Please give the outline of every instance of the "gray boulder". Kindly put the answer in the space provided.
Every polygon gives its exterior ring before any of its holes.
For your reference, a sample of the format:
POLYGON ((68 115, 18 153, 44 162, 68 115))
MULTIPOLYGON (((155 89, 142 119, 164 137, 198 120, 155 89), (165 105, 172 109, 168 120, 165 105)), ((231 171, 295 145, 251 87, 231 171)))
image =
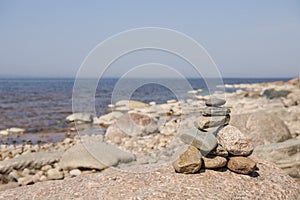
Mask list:
POLYGON ((63 155, 58 165, 63 169, 71 170, 72 169, 94 169, 101 170, 107 168, 111 166, 115 166, 119 163, 126 163, 135 160, 135 156, 133 154, 123 151, 116 147, 112 145, 105 143, 90 141, 86 143, 81 143, 74 146, 67 150, 63 155))
POLYGON ((265 96, 270 99, 278 98, 282 97, 286 98, 289 93, 291 93, 291 91, 285 90, 277 90, 273 88, 269 89, 267 89, 263 92, 263 96, 265 96))
POLYGON ((299 136, 296 138, 287 140, 283 142, 279 143, 274 143, 266 145, 260 145, 255 148, 253 152, 252 156, 260 158, 274 163, 285 171, 291 176, 300 178, 300 138, 299 136))
POLYGON ((289 130, 282 120, 275 115, 264 113, 266 112, 255 112, 255 113, 232 115, 231 119, 229 124, 235 126, 245 134, 251 141, 254 146, 279 142, 281 142, 291 138, 291 135, 289 130))
POLYGON ((215 136, 215 135, 210 132, 204 132, 199 130, 195 128, 191 130, 185 131, 180 135, 180 139, 186 144, 191 145, 205 152, 209 152, 214 149, 217 145, 217 140, 215 136))

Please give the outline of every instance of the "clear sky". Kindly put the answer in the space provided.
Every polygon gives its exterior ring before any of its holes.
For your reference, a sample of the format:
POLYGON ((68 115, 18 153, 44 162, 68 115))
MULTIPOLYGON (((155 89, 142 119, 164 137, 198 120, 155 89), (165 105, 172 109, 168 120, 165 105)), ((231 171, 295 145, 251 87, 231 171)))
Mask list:
MULTIPOLYGON (((169 28, 185 33, 199 42, 209 53, 217 65, 223 77, 292 77, 299 76, 300 54, 300 1, 292 0, 228 0, 224 1, 216 0, 203 1, 197 0, 192 1, 160 0, 143 1, 139 0, 133 1, 102 1, 50 0, 46 1, 34 0, 19 1, 9 0, 0 0, 0 77, 74 77, 79 67, 86 56, 96 45, 110 36, 131 28, 155 26, 169 28)), ((170 62, 179 69, 183 70, 184 66, 174 60, 170 62)), ((118 69, 122 62, 107 75, 118 75, 118 69)), ((194 76, 192 71, 186 70, 187 76, 194 76)), ((143 61, 143 56, 139 55, 134 58, 143 61)), ((158 55, 166 59, 173 59, 169 56, 158 55)), ((130 61, 126 61, 126 65, 130 65, 130 61)))

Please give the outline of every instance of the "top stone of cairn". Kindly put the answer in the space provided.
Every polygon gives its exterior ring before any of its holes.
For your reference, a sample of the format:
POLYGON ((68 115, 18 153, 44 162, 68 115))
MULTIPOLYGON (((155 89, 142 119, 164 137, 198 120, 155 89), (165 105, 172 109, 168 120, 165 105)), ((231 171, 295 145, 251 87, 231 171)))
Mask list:
POLYGON ((226 100, 218 98, 212 97, 210 98, 205 102, 206 106, 221 106, 225 104, 226 102, 226 100))

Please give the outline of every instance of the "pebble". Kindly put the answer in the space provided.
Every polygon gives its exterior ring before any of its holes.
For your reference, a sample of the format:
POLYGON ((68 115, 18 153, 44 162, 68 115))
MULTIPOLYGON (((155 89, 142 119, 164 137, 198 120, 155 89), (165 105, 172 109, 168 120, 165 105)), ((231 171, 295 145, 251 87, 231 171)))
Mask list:
POLYGON ((33 184, 34 183, 33 180, 32 176, 25 176, 27 177, 22 177, 18 179, 18 184, 21 186, 30 185, 28 184, 33 184))
POLYGON ((49 180, 48 179, 45 175, 42 175, 39 180, 42 182, 45 181, 49 180))
POLYGON ((253 147, 250 142, 250 140, 245 137, 238 128, 234 127, 235 126, 228 125, 220 130, 217 137, 218 143, 219 144, 225 148, 230 154, 238 156, 250 156, 253 151, 253 147))
POLYGON ((174 163, 173 161, 173 166, 176 172, 180 173, 184 173, 188 174, 195 173, 200 170, 202 163, 201 156, 202 158, 201 154, 198 149, 192 146, 188 146, 190 147, 182 154, 179 157, 174 163))
POLYGON ((51 169, 47 171, 47 175, 49 179, 54 180, 62 179, 63 177, 63 173, 58 170, 59 169, 51 169))
POLYGON ((227 102, 223 99, 215 98, 211 98, 209 99, 204 103, 208 106, 217 106, 215 107, 220 106, 221 106, 225 104, 227 102))
POLYGON ((205 107, 202 112, 202 115, 205 116, 224 116, 229 115, 231 111, 230 110, 229 108, 223 107, 205 107))
POLYGON ((251 159, 247 157, 231 157, 228 162, 227 167, 232 171, 237 172, 235 173, 245 174, 247 175, 252 173, 256 168, 256 163, 251 159))
POLYGON ((51 169, 53 167, 50 165, 46 165, 42 167, 41 170, 45 172, 51 169))
POLYGON ((209 169, 213 169, 220 168, 226 166, 227 162, 227 159, 223 157, 219 156, 206 156, 208 157, 203 157, 203 159, 204 167, 209 169))
POLYGON ((109 103, 108 108, 114 108, 116 106, 112 104, 110 104, 109 103))
POLYGON ((196 90, 191 90, 186 93, 190 94, 197 94, 199 92, 196 90))
POLYGON ((78 169, 74 169, 69 172, 71 176, 79 176, 81 173, 82 172, 78 169))
POLYGON ((193 129, 186 131, 180 135, 180 139, 185 143, 193 146, 203 151, 209 152, 217 146, 217 140, 215 136, 212 133, 208 132, 204 132, 197 129, 193 129))
POLYGON ((156 102, 152 101, 153 102, 149 102, 150 107, 151 106, 155 106, 156 104, 156 102))
POLYGON ((178 101, 174 99, 170 100, 167 100, 167 104, 177 103, 176 102, 178 101))
POLYGON ((22 174, 23 177, 29 176, 30 174, 30 170, 28 168, 24 168, 26 169, 23 169, 22 174))
POLYGON ((15 170, 13 170, 9 173, 8 177, 9 181, 17 181, 20 177, 19 173, 15 170))

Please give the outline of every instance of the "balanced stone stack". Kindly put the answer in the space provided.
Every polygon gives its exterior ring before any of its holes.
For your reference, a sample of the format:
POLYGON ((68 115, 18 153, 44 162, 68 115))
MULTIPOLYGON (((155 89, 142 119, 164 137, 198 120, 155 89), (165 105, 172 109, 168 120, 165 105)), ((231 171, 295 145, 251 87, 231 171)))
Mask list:
POLYGON ((218 169, 226 167, 234 172, 244 174, 252 174, 256 168, 256 163, 248 157, 252 153, 253 148, 249 141, 240 130, 235 127, 228 125, 230 120, 230 109, 224 106, 226 102, 225 100, 216 98, 211 98, 204 103, 208 106, 204 108, 201 116, 194 122, 196 128, 189 130, 185 130, 180 136, 181 140, 185 143, 189 145, 188 149, 177 158, 173 164, 175 171, 179 173, 197 173, 201 168, 212 169, 218 169))

